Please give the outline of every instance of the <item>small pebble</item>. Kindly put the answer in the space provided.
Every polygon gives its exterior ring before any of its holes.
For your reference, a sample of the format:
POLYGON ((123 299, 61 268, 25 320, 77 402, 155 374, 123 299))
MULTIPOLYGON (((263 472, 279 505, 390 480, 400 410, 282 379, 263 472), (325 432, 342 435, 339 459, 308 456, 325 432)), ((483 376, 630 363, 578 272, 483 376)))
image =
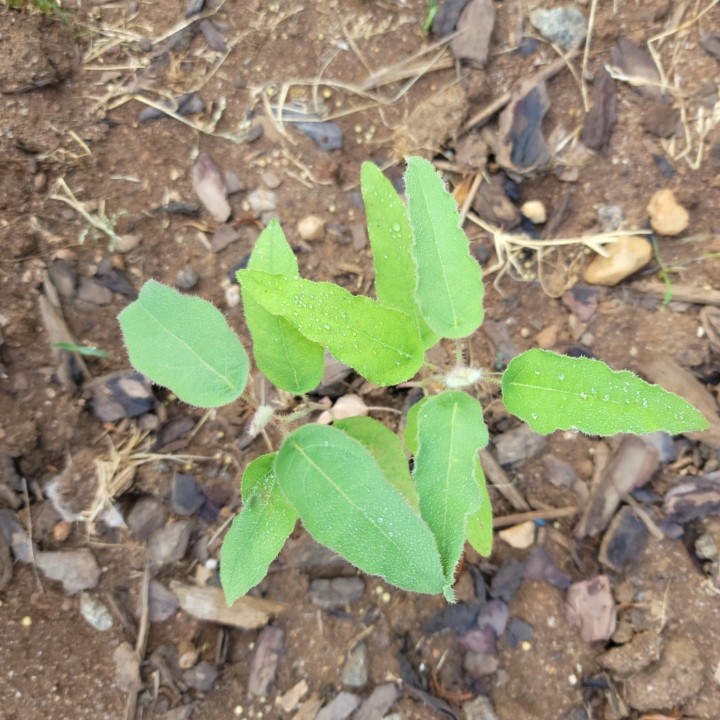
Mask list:
POLYGON ((73 527, 72 523, 64 520, 61 520, 54 526, 53 531, 53 537, 55 541, 61 543, 67 540, 72 531, 73 527))
POLYGON ((497 533, 500 538, 512 547, 519 549, 527 549, 535 542, 535 524, 532 520, 527 522, 501 530, 497 533))
POLYGON ((557 342, 559 329, 557 325, 553 324, 546 327, 539 333, 535 336, 535 341, 540 349, 550 349, 554 347, 557 342))
POLYGON ((225 299, 227 306, 231 308, 237 306, 240 302, 241 296, 240 289, 239 285, 231 285, 225 289, 225 299))
POLYGON ((267 171, 261 175, 261 179, 266 186, 270 189, 273 190, 280 186, 281 180, 275 172, 271 171, 267 171))
POLYGON ((523 641, 521 644, 521 648, 526 652, 531 650, 532 646, 532 644, 528 641, 523 641))
POLYGON ((252 210, 256 213, 261 213, 275 210, 277 203, 277 195, 273 191, 263 188, 258 188, 258 189, 250 193, 247 199, 252 210))
POLYGON ((21 623, 24 627, 28 627, 32 625, 32 618, 29 616, 24 616, 21 621, 21 623))
POLYGON ((656 192, 651 199, 647 207, 647 211, 650 216, 652 228, 661 235, 668 236, 675 236, 687 229, 689 222, 689 216, 687 212, 677 201, 672 191, 668 189, 663 189, 656 192))
POLYGON ((189 265, 185 265, 177 274, 176 283, 179 288, 184 290, 188 290, 194 287, 197 283, 199 278, 194 269, 189 265))
POLYGON ((138 247, 140 243, 140 236, 130 234, 126 235, 121 235, 115 246, 115 252, 122 254, 125 254, 130 252, 138 247))
POLYGON ((608 257, 597 255, 586 269, 583 275, 584 279, 588 284, 595 285, 614 286, 646 265, 652 257, 652 245, 642 236, 622 236, 615 242, 604 245, 608 253, 608 257))
POLYGON ((521 337, 526 338, 530 336, 530 330, 527 328, 523 327, 522 329, 521 327, 520 333, 521 337))
POLYGON ((547 220, 547 212, 544 203, 538 200, 532 200, 524 203, 521 208, 522 214, 530 220, 534 224, 544 224, 547 220))
POLYGON ((299 234, 302 239, 306 241, 317 241, 322 240, 325 234, 325 223, 323 219, 316 215, 309 215, 298 222, 297 229, 299 234))
POLYGON ((607 233, 612 232, 618 229, 624 220, 624 214, 622 208, 617 205, 609 205, 607 206, 600 206, 597 210, 597 215, 600 226, 603 233, 607 233))
POLYGON ((83 592, 80 599, 80 610, 83 617, 91 626, 100 631, 108 631, 113 625, 113 619, 108 608, 95 593, 83 592))
POLYGON ((41 172, 35 176, 33 181, 34 187, 36 191, 41 192, 47 187, 47 176, 41 172))

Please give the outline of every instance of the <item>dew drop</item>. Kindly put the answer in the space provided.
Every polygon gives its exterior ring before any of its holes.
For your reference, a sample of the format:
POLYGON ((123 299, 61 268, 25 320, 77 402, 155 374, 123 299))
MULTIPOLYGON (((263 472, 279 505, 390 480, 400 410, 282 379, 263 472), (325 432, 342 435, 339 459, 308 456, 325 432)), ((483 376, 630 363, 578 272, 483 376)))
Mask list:
POLYGON ((396 232, 399 232, 400 230, 400 225, 397 223, 396 222, 393 226, 393 230, 396 232))
POLYGON ((535 373, 536 375, 540 375, 540 371, 537 371, 536 369, 535 373))
POLYGON ((538 417, 536 413, 532 413, 531 416, 533 420, 537 419, 537 417, 538 417))
POLYGON ((564 381, 564 374, 559 374, 558 377, 558 379, 562 381, 563 379, 564 381))
POLYGON ((584 399, 587 398, 587 394, 585 392, 581 392, 580 395, 580 397, 584 399))
POLYGON ((603 399, 606 401, 608 401, 610 396, 606 394, 603 399))

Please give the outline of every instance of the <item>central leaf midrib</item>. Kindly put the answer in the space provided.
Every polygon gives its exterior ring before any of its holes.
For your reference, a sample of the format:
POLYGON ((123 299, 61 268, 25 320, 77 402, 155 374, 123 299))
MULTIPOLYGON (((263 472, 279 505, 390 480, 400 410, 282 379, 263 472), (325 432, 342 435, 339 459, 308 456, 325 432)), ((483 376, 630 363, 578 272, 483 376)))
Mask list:
MULTIPOLYGON (((592 394, 588 394, 584 397, 578 392, 567 390, 561 390, 556 388, 529 384, 512 380, 507 383, 511 386, 530 389, 553 392, 560 394, 569 395, 576 397, 584 401, 590 401, 608 403, 614 404, 624 408, 629 405, 637 404, 637 400, 630 404, 616 400, 610 397, 606 400, 592 394)), ((637 410, 633 409, 634 413, 637 410)), ((652 409, 648 407, 647 410, 652 409)))
MULTIPOLYGON (((332 487, 355 509, 384 537, 406 557, 410 566, 415 568, 425 577, 425 572, 423 568, 416 566, 411 555, 409 555, 405 547, 397 542, 394 538, 390 536, 378 525, 373 520, 364 509, 357 505, 333 480, 323 469, 319 467, 297 443, 293 441, 293 446, 320 475, 325 478, 332 487)), ((309 445, 308 448, 323 447, 319 445, 309 445)))
POLYGON ((230 389, 235 390, 237 386, 233 383, 224 375, 217 370, 211 365, 193 348, 186 342, 162 323, 153 313, 141 303, 137 306, 143 309, 159 326, 188 350, 201 361, 204 366, 225 382, 230 389))

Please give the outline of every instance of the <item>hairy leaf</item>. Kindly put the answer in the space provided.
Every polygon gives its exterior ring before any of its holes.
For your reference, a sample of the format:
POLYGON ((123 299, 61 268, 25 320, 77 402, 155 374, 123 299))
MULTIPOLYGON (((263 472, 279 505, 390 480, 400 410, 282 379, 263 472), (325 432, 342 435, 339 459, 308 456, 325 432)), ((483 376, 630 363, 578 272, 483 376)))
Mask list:
POLYGON ((119 320, 132 365, 155 383, 169 388, 183 401, 199 407, 215 407, 228 404, 240 396, 246 385, 249 369, 248 357, 236 334, 231 330, 221 312, 210 303, 197 297, 187 296, 150 279, 143 287, 137 299, 120 313, 119 320))
POLYGON ((673 434, 706 429, 708 425, 702 414, 680 397, 658 386, 647 383, 628 371, 614 371, 602 362, 586 358, 571 358, 540 349, 533 349, 522 354, 512 360, 502 378, 503 401, 507 410, 527 422, 534 431, 547 434, 559 429, 574 429, 593 435, 612 435, 618 433, 644 434, 660 430, 673 434))
POLYGON ((411 318, 422 340, 424 349, 432 347, 440 337, 430 329, 421 314, 415 299, 415 290, 417 282, 417 266, 410 252, 413 238, 406 207, 391 183, 374 163, 364 162, 361 171, 361 188, 366 211, 369 237, 372 248, 375 271, 375 288, 378 301, 383 305, 403 312, 411 318))
POLYGON ((466 534, 467 517, 480 509, 481 500, 475 475, 478 451, 488 443, 488 434, 480 404, 467 393, 456 391, 446 391, 427 400, 419 410, 417 419, 419 447, 415 459, 414 479, 420 502, 420 511, 436 538, 445 575, 445 594, 451 600, 455 569, 463 550, 466 534))
MULTIPOLYGON (((243 286, 243 301, 246 320, 253 340, 253 354, 258 367, 276 387, 295 394, 303 394, 312 390, 320 384, 324 369, 324 351, 321 345, 306 338, 284 318, 270 313, 243 286)), ((257 240, 247 267, 253 270, 291 275, 299 273, 297 260, 277 220, 272 220, 257 240)))
POLYGON ((407 450, 412 456, 416 455, 418 450, 417 423, 418 414, 420 409, 429 398, 427 396, 422 398, 416 403, 409 408, 406 419, 406 426, 404 432, 404 439, 407 450))
POLYGON ((354 417, 336 421, 333 425, 358 441, 369 451, 379 465, 381 471, 390 484, 402 494, 414 510, 419 510, 418 499, 414 484, 409 471, 408 461, 404 453, 398 436, 381 423, 369 417, 354 417))
POLYGON ((435 594, 443 591, 444 579, 435 539, 424 521, 412 509, 405 499, 383 476, 375 459, 362 444, 342 431, 330 426, 304 425, 286 438, 277 456, 275 470, 282 490, 298 512, 306 528, 315 539, 339 553, 366 573, 382 576, 397 587, 418 592, 435 594))
POLYGON ((269 453, 258 458, 248 465, 244 472, 242 481, 243 509, 235 518, 223 541, 221 552, 220 577, 228 605, 244 595, 264 578, 272 561, 276 558, 295 526, 298 516, 295 510, 284 496, 277 483, 274 472, 275 453, 269 453))
POLYGON ((455 200, 446 190, 443 180, 428 161, 418 157, 409 157, 405 179, 410 221, 414 237, 411 252, 417 263, 418 279, 416 297, 423 316, 431 328, 442 337, 457 338, 468 336, 481 325, 483 318, 482 302, 484 292, 481 267, 470 255, 468 239, 460 226, 460 218, 455 200))
POLYGON ((492 508, 487 488, 486 481, 479 457, 477 457, 475 467, 475 476, 480 494, 481 500, 480 508, 467 519, 467 539, 474 549, 482 556, 487 557, 491 556, 493 541, 492 508))
POLYGON ((268 312, 285 318, 307 338, 326 347, 336 359, 352 367, 369 380, 379 385, 393 385, 407 380, 417 372, 423 361, 421 340, 408 316, 398 311, 384 307, 367 297, 353 295, 346 290, 331 283, 305 280, 296 276, 272 274, 254 270, 244 270, 237 273, 239 281, 268 312))

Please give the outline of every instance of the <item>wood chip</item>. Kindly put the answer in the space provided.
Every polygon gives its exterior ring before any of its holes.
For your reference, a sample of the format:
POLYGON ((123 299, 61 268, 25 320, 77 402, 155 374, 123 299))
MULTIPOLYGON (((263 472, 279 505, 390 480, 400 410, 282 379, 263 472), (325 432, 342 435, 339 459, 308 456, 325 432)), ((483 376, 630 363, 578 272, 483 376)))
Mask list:
POLYGON ((207 586, 202 588, 189 586, 177 581, 171 581, 170 588, 175 593, 179 600, 181 608, 186 612, 200 619, 246 629, 252 629, 264 626, 268 623, 271 615, 282 611, 287 607, 284 603, 248 596, 241 597, 232 606, 228 608, 222 589, 207 586))

